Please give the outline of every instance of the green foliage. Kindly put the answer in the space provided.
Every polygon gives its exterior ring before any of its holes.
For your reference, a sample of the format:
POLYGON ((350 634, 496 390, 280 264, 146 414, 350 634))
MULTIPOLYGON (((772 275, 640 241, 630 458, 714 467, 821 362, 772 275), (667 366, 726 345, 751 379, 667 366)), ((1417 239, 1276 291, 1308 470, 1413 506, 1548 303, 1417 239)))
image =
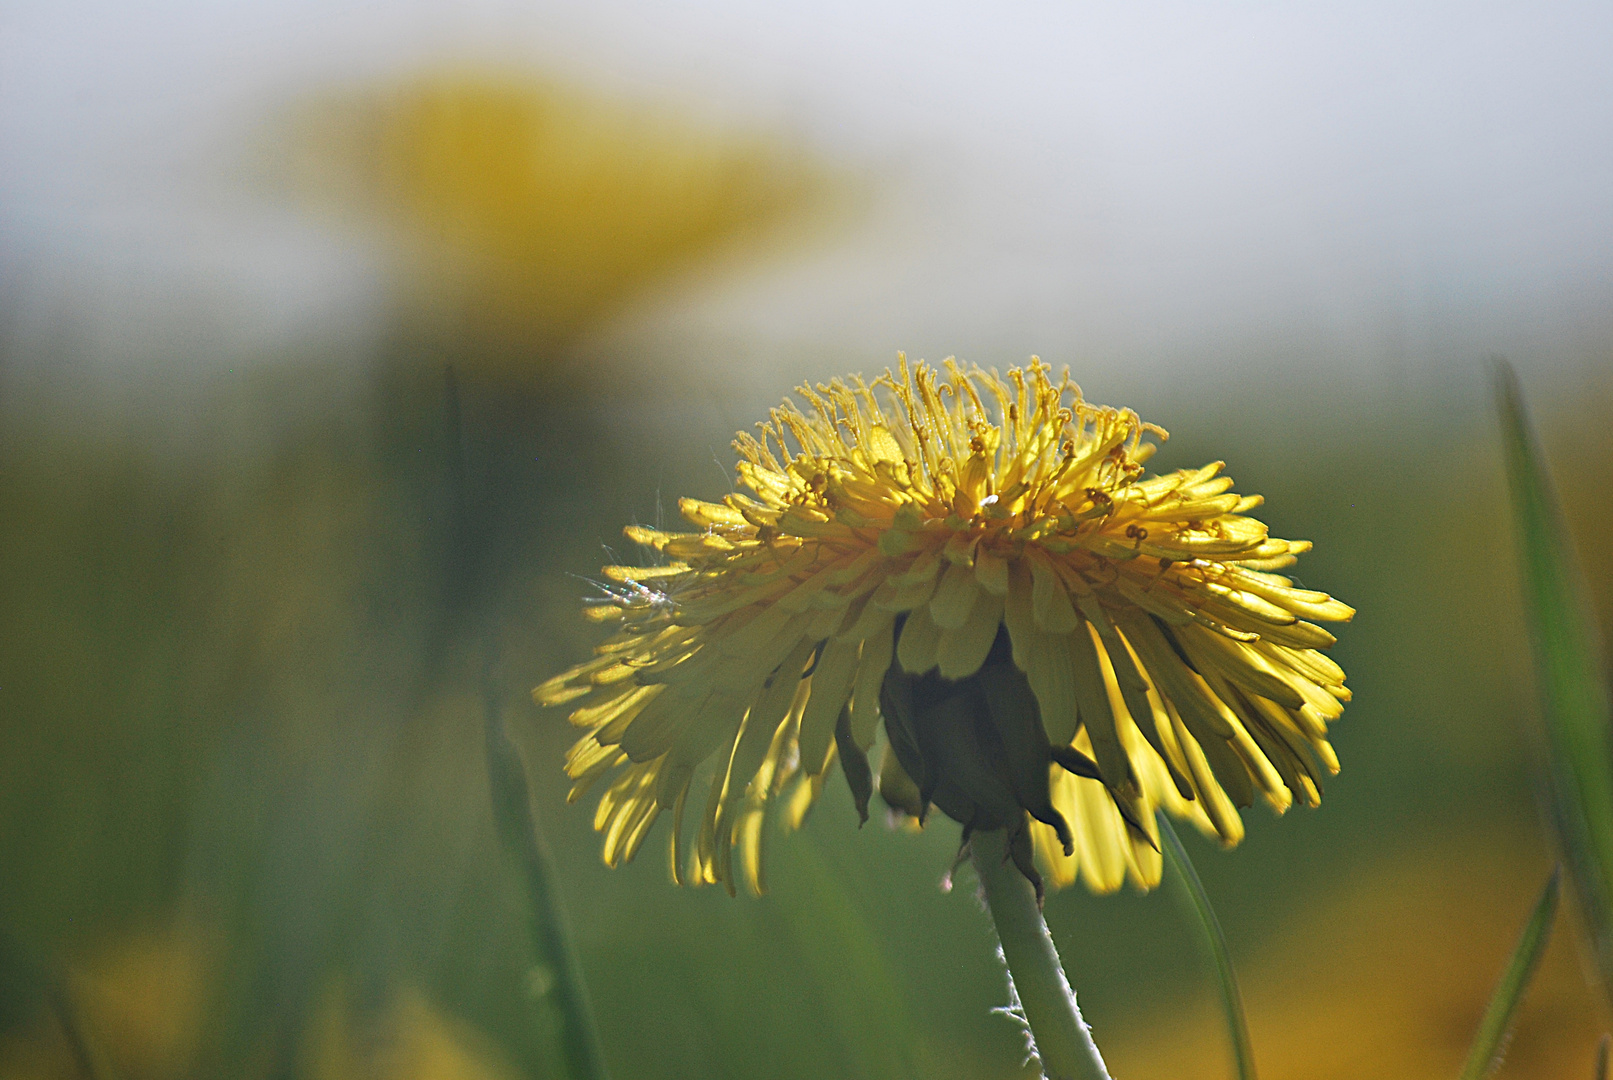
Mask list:
MULTIPOLYGON (((209 390, 196 423, 220 416, 227 440, 190 427, 165 451, 152 417, 16 394, 0 416, 0 922, 33 952, 62 962, 98 1041, 122 1077, 363 1076, 373 1032, 395 1030, 394 1000, 418 993, 441 1026, 499 1077, 543 1074, 556 1040, 535 1026, 528 906, 491 825, 479 680, 484 627, 496 630, 504 717, 523 755, 613 1072, 662 1080, 847 1077, 1022 1080, 1014 1030, 987 1012, 1003 995, 985 924, 969 898, 935 887, 959 840, 943 820, 915 836, 859 820, 838 777, 800 835, 771 834, 773 894, 746 902, 667 884, 662 830, 632 867, 601 867, 590 796, 568 810, 558 761, 574 735, 556 715, 525 712, 519 697, 536 680, 580 659, 597 638, 575 609, 624 520, 656 521, 657 490, 716 497, 728 488, 712 454, 760 405, 730 398, 621 396, 604 405, 552 396, 546 382, 510 389, 463 369, 471 506, 490 532, 481 569, 445 569, 450 527, 442 379, 405 343, 362 373, 321 365, 268 369, 209 390), (147 968, 115 969, 128 944, 194 917, 195 994, 163 994, 159 1016, 187 1034, 157 1068, 136 1069, 121 1003, 150 1000, 147 968), (302 1046, 333 978, 346 985, 348 1008, 327 1022, 350 1033, 353 1069, 324 1066, 302 1046), (876 941, 888 975, 863 954, 841 962, 862 931, 838 920, 844 905, 876 941), (912 1025, 914 1070, 898 1045, 865 1049, 900 1016, 912 1025), (814 862, 834 879, 814 886, 814 862)), ((1262 1038, 1263 1072, 1341 1077, 1353 1064, 1292 1064, 1335 1035, 1384 935, 1342 909, 1396 888, 1395 865, 1446 874, 1447 855, 1482 847, 1485 868, 1519 864, 1540 844, 1525 776, 1512 742, 1522 629, 1494 575, 1509 539, 1493 519, 1500 478, 1472 460, 1491 431, 1475 397, 1423 424, 1416 400, 1383 415, 1338 403, 1364 431, 1205 430, 1196 411, 1161 409, 1179 428, 1161 468, 1235 449, 1237 480, 1283 510, 1274 530, 1322 539, 1310 580, 1357 601, 1364 615, 1338 647, 1359 688, 1338 736, 1345 767, 1319 812, 1249 813, 1250 840, 1233 854, 1192 854, 1229 936, 1263 946, 1238 966, 1251 1006, 1283 996, 1288 1038, 1262 1038)), ((1222 1032, 1195 1019, 1197 953, 1158 895, 1093 897, 1080 887, 1050 895, 1045 914, 1117 1075, 1214 1075, 1222 1032), (1196 1052, 1208 1068, 1153 1068, 1196 1052)), ((1427 1037, 1473 991, 1465 976, 1429 964, 1377 1008, 1428 1005, 1385 1018, 1383 1078, 1454 1074, 1466 1043, 1427 1037)), ((1584 1075, 1599 1028, 1574 1005, 1557 1013, 1530 1008, 1508 1063, 1519 1075, 1584 1075)), ((1396 901, 1405 916, 1489 915, 1512 893, 1462 873, 1445 891, 1396 901)), ((1584 453, 1559 475, 1566 494, 1597 490, 1601 457, 1584 453)), ((1586 570, 1600 574, 1606 533, 1585 532, 1586 570)), ((59 1041, 55 1018, 13 1035, 59 1041)))
POLYGON ((1553 819, 1565 860, 1591 934, 1605 992, 1613 999, 1613 744, 1609 695, 1599 632, 1587 599, 1589 591, 1529 421, 1515 374, 1504 364, 1498 371, 1496 389, 1537 684, 1544 720, 1553 819))
POLYGON ((1504 973, 1491 998, 1461 1074, 1461 1080, 1484 1080, 1500 1067, 1517 1009, 1545 951, 1557 908, 1561 873, 1559 868, 1554 868, 1543 889, 1525 926, 1504 973))

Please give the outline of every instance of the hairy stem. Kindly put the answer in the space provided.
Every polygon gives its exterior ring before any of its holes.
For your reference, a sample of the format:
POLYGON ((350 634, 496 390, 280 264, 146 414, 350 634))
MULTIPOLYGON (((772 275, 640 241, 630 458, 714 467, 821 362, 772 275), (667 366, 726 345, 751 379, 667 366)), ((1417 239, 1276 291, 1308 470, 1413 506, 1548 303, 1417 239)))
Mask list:
POLYGON ((1080 1010, 1044 921, 1033 887, 1008 858, 1006 830, 976 832, 971 840, 972 859, 983 890, 986 906, 995 926, 1011 984, 1047 1080, 1111 1080, 1080 1010))

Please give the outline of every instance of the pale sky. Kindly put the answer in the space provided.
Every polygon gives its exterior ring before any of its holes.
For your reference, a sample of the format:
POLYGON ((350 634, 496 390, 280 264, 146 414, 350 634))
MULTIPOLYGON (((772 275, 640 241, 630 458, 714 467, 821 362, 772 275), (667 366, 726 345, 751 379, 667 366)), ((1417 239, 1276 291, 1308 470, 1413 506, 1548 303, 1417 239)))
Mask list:
POLYGON ((314 340, 363 342, 383 304, 375 255, 358 235, 340 235, 262 197, 239 179, 250 132, 308 91, 462 60, 531 67, 632 99, 673 103, 715 122, 778 131, 879 184, 867 212, 804 252, 756 267, 731 266, 648 301, 612 339, 650 334, 696 354, 729 347, 738 366, 804 350, 881 361, 899 349, 1012 363, 1032 351, 1102 364, 1148 364, 1160 380, 1184 369, 1283 364, 1379 377, 1503 351, 1540 366, 1613 363, 1613 4, 1178 3, 939 5, 866 0, 545 3, 310 0, 145 3, 12 0, 0 19, 0 297, 13 313, 13 341, 67 334, 108 363, 235 362, 314 340))

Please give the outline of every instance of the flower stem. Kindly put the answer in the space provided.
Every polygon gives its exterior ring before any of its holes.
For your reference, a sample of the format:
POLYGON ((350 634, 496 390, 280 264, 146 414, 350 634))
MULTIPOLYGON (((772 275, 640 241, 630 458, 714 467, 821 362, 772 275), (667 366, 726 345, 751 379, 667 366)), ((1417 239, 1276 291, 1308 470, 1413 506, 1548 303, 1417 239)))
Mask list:
POLYGON ((987 907, 996 929, 1012 990, 1023 1016, 1036 1053, 1048 1080, 1111 1080, 1084 1020, 1040 911, 1033 887, 1009 859, 1006 830, 975 832, 970 842, 973 863, 981 883, 987 907))

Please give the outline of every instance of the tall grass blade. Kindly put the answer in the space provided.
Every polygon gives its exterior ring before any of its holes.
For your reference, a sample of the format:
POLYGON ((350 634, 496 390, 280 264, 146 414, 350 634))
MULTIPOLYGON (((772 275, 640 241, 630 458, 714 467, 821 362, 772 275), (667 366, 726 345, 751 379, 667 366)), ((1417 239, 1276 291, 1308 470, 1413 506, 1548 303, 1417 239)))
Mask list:
MULTIPOLYGON (((524 765, 504 723, 497 681, 494 677, 497 649, 491 624, 478 628, 483 658, 482 683, 487 770, 494 823, 501 845, 520 870, 538 974, 557 1015, 559 1048, 568 1080, 604 1080, 608 1077, 586 988, 557 885, 552 859, 534 818, 524 765)), ((468 612, 488 583, 481 580, 486 561, 486 532, 478 526, 468 489, 461 402, 456 372, 450 367, 445 374, 446 476, 451 517, 442 575, 445 605, 440 644, 444 644, 469 621, 468 612)))
POLYGON ((1613 718, 1598 627, 1586 601, 1587 591, 1564 519, 1529 422, 1515 373, 1503 363, 1497 370, 1496 387, 1527 617, 1545 728, 1552 816, 1568 872, 1583 911, 1605 995, 1613 1002, 1613 736, 1609 736, 1613 718))
POLYGON ((550 996, 559 1017, 559 1043, 569 1080, 604 1080, 607 1076, 590 1002, 569 929, 569 923, 557 892, 552 860, 533 819, 525 772, 517 750, 505 728, 491 677, 484 684, 485 724, 488 772, 494 819, 502 844, 518 864, 523 878, 536 961, 545 974, 550 996))
POLYGON ((1224 935, 1201 881, 1167 815, 1161 810, 1157 815, 1164 854, 1172 873, 1179 877, 1185 886, 1214 961, 1227 1029, 1232 1046, 1238 1080, 1254 1080, 1256 1074, 1251 1043, 1240 991, 1224 935))
POLYGON ((1517 1009, 1545 951, 1557 908, 1561 871, 1559 866, 1550 875, 1513 952, 1507 968, 1490 999, 1459 1080, 1485 1080, 1500 1066, 1517 1009))
POLYGON ((780 914, 784 931, 797 939, 801 955, 819 988, 843 1041, 855 1055, 866 1077, 890 1080, 916 1080, 928 1072, 903 989, 874 930, 809 834, 802 832, 793 836, 793 863, 799 879, 774 893, 770 907, 780 914))
POLYGON ((1610 1048, 1613 1048, 1613 1035, 1604 1033, 1598 1044, 1594 1070, 1594 1080, 1608 1080, 1609 1072, 1609 1056, 1610 1048))

